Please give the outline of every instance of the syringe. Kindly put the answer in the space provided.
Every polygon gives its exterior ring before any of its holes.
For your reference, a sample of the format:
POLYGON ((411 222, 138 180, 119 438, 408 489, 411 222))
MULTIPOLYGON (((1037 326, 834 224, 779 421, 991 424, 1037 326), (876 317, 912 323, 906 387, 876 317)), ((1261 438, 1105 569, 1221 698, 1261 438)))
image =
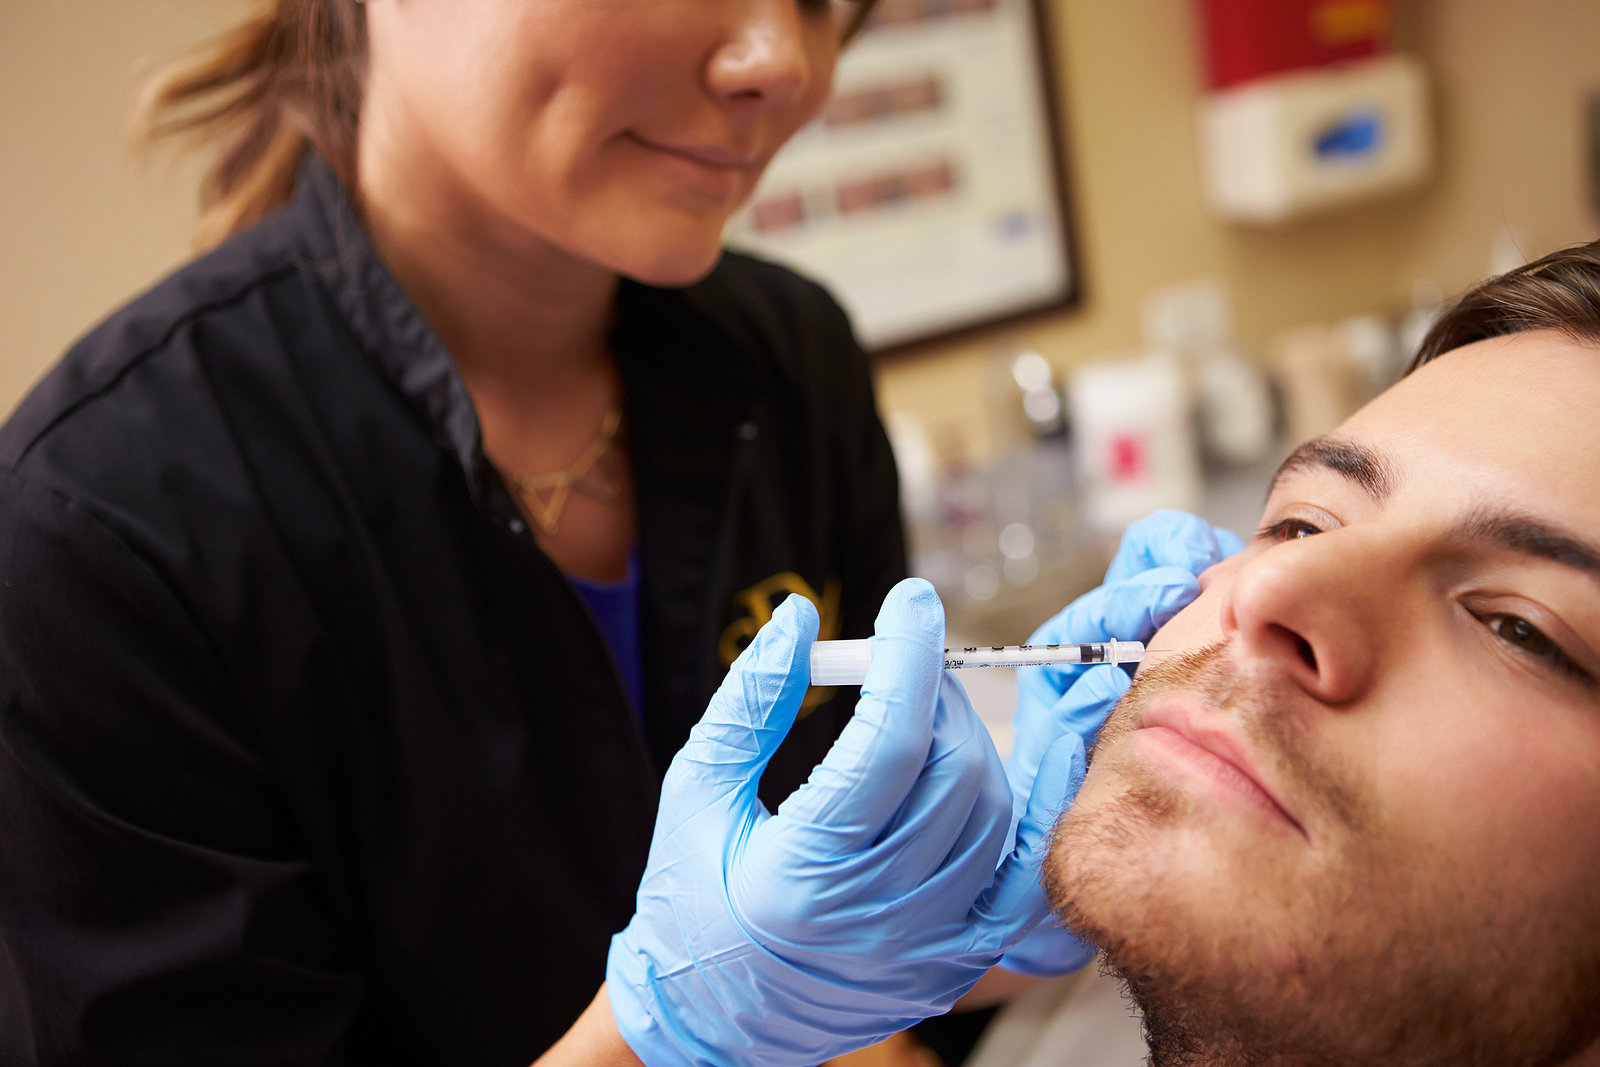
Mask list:
MULTIPOLYGON (((1141 641, 1113 641, 1106 642, 1051 645, 991 646, 946 649, 944 667, 948 669, 1113 663, 1139 663, 1147 651, 1141 641)), ((816 642, 811 653, 811 684, 821 686, 862 684, 865 680, 872 656, 870 639, 816 642)))

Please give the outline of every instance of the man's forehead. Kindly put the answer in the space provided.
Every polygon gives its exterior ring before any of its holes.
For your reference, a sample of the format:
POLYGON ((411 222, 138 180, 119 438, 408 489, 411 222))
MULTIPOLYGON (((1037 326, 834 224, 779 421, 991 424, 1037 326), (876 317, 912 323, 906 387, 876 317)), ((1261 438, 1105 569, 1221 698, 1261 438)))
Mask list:
POLYGON ((1560 332, 1542 330, 1491 338, 1450 351, 1417 369, 1380 394, 1346 422, 1344 436, 1366 437, 1369 431, 1411 425, 1430 433, 1467 432, 1467 440, 1477 440, 1485 432, 1538 440, 1581 427, 1594 431, 1588 437, 1600 447, 1600 423, 1592 417, 1600 398, 1600 349, 1575 341, 1560 332))
POLYGON ((1381 509, 1404 498, 1409 513, 1418 505, 1453 538, 1488 544, 1574 566, 1594 579, 1600 572, 1600 480, 1591 475, 1600 465, 1600 352, 1549 333, 1493 339, 1449 353, 1402 381, 1332 433, 1304 443, 1281 465, 1271 485, 1274 491, 1301 473, 1331 474, 1359 490, 1381 509))
POLYGON ((1366 405, 1331 435, 1307 443, 1292 456, 1283 473, 1313 465, 1348 474, 1380 500, 1402 488, 1438 496, 1486 495, 1500 502, 1538 501, 1571 513, 1567 518, 1600 528, 1600 480, 1590 475, 1600 464, 1600 351, 1549 330, 1490 339, 1449 352, 1414 372, 1366 405))

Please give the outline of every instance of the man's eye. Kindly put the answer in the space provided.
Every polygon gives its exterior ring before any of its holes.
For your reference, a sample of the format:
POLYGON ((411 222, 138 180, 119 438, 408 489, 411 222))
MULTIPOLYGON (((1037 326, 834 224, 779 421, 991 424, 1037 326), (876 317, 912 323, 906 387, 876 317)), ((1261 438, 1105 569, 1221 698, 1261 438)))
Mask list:
POLYGON ((1498 614, 1489 616, 1486 621, 1492 631, 1527 654, 1541 660, 1560 672, 1592 683, 1592 678, 1551 639, 1527 620, 1514 615, 1498 614))
POLYGON ((1304 520, 1290 518, 1265 526, 1256 533, 1258 539, 1274 542, 1281 542, 1309 537, 1324 531, 1304 520))

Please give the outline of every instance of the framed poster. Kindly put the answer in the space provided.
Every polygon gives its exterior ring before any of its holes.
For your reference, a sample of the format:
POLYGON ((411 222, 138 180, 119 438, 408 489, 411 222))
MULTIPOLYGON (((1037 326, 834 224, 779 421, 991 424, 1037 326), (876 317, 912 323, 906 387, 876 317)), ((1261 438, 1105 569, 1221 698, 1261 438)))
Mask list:
POLYGON ((1064 192, 1063 159, 1043 38, 1042 0, 880 0, 867 26, 841 56, 833 94, 820 115, 778 153, 747 206, 729 222, 728 244, 789 265, 827 285, 850 313, 864 346, 877 352, 1076 302, 1078 287, 1064 192))

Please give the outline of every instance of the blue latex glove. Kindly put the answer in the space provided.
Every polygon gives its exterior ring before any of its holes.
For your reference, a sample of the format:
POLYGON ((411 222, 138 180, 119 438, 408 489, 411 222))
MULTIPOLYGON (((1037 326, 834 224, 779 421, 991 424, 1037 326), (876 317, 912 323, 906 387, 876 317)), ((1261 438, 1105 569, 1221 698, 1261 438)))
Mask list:
POLYGON ((875 1042, 951 1004, 1048 912, 1036 880, 1054 807, 1082 781, 1082 745, 1074 735, 1041 758, 1039 805, 1026 811, 1012 844, 1013 797, 999 758, 958 682, 942 671, 944 612, 931 586, 914 578, 895 587, 878 617, 870 671, 854 716, 808 782, 770 816, 756 796, 761 771, 790 728, 808 684, 810 648, 818 628, 817 612, 804 597, 789 597, 737 661, 666 775, 650 856, 631 923, 611 944, 606 986, 619 1032, 648 1067, 739 1064, 760 1067, 806 1067, 875 1042))
MULTIPOLYGON (((1029 644, 1059 644, 1121 640, 1147 641, 1163 624, 1200 594, 1197 577, 1203 570, 1242 549, 1244 543, 1235 535, 1182 511, 1162 510, 1128 527, 1101 586, 1082 597, 1047 622, 1029 639, 1029 644)), ((1090 667, 1020 667, 1017 674, 1018 704, 1014 719, 1016 744, 1006 764, 1019 818, 1026 805, 1044 752, 1064 734, 1074 734, 1090 746, 1105 718, 1129 686, 1129 676, 1120 666, 1102 665, 1090 667)), ((1094 948, 1051 921, 1040 926, 1002 960, 1001 966, 1017 973, 1036 976, 1058 975, 1082 967, 1094 955, 1094 948)))

